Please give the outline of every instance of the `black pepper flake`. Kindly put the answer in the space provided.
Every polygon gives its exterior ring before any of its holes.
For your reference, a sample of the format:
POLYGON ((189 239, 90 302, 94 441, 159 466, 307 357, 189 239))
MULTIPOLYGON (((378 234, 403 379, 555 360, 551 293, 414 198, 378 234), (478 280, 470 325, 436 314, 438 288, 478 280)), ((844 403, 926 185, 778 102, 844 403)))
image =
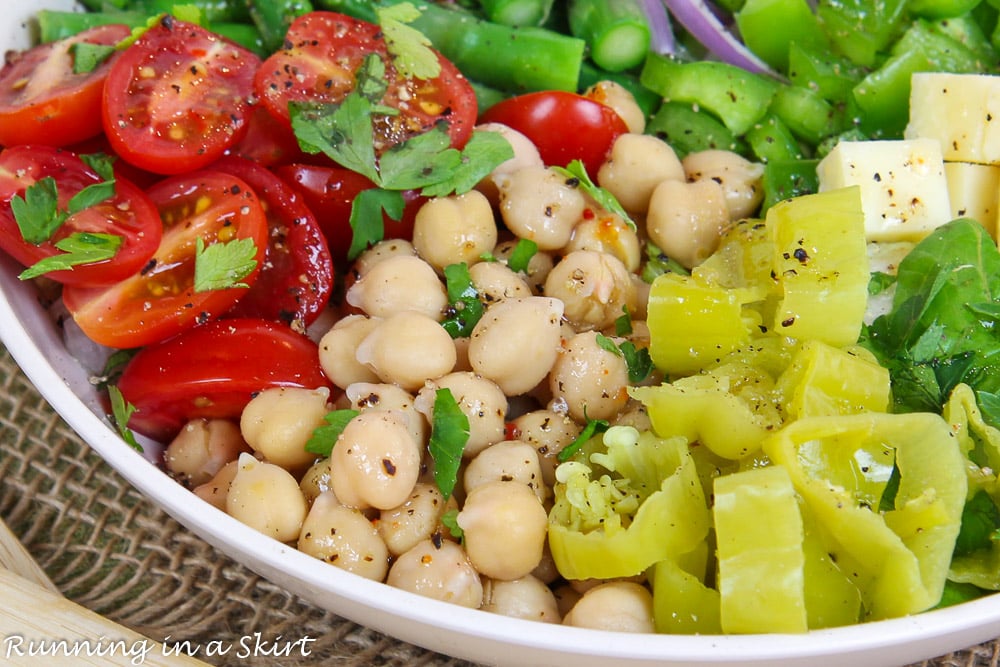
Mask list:
POLYGON ((393 476, 396 474, 397 468, 394 463, 391 459, 386 458, 382 460, 382 466, 385 471, 389 476, 393 476))
POLYGON ((789 327, 793 325, 795 321, 795 317, 793 316, 782 321, 781 324, 782 327, 789 327))

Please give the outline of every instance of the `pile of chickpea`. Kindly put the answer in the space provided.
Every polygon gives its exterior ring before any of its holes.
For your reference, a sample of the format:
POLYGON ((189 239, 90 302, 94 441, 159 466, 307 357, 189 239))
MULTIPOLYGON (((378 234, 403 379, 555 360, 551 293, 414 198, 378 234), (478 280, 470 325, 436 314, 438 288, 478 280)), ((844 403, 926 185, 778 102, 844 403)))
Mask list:
POLYGON ((762 167, 728 151, 709 150, 679 159, 668 143, 644 133, 644 117, 629 93, 614 84, 601 84, 589 93, 618 111, 631 131, 618 139, 596 178, 637 222, 638 231, 591 199, 575 180, 543 165, 535 147, 522 135, 502 125, 482 126, 506 136, 516 153, 467 194, 429 200, 417 213, 413 241, 386 240, 365 251, 352 267, 338 321, 319 338, 320 365, 342 395, 319 389, 272 388, 257 395, 245 408, 239 423, 201 420, 189 423, 165 451, 166 468, 200 497, 260 531, 335 566, 424 596, 522 618, 618 631, 653 632, 652 597, 641 576, 625 581, 563 581, 548 552, 546 534, 558 453, 578 436, 589 418, 649 429, 643 406, 629 397, 626 360, 598 344, 599 332, 620 343, 614 324, 626 311, 633 321, 629 338, 638 346, 649 345, 645 306, 649 287, 639 277, 647 238, 677 262, 691 268, 711 254, 729 223, 753 215, 760 206, 762 167), (469 420, 470 432, 454 493, 446 499, 435 483, 428 444, 436 389, 448 388, 469 420), (463 261, 486 308, 470 337, 453 339, 441 325, 449 304, 442 269, 463 261), (319 460, 303 446, 330 410, 343 408, 360 411, 345 427, 329 457, 319 460), (512 271, 506 261, 521 237, 539 246, 525 271, 512 271), (454 537, 441 518, 455 509, 462 539, 454 537))

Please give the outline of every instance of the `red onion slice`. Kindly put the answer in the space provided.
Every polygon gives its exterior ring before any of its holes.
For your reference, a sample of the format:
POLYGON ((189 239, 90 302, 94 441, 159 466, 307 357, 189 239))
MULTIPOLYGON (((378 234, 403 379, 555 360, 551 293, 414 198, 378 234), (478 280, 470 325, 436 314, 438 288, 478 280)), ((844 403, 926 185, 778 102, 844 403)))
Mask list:
POLYGON ((784 78, 754 54, 725 27, 713 13, 707 3, 702 0, 661 0, 673 16, 681 25, 711 53, 725 62, 755 73, 764 74, 780 79, 784 78))
POLYGON ((641 5, 650 29, 650 50, 661 55, 667 55, 676 53, 676 43, 669 16, 662 0, 642 0, 641 5))

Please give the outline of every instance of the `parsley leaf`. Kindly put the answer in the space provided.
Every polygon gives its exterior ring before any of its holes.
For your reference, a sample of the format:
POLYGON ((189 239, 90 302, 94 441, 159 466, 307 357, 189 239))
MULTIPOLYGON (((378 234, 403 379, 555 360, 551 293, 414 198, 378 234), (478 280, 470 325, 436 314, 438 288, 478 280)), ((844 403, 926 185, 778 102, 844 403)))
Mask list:
POLYGON ((558 453, 557 458, 558 462, 564 462, 571 458, 589 439, 608 430, 610 426, 609 422, 605 420, 592 420, 588 419, 586 425, 579 435, 569 444, 558 453))
POLYGON ((73 74, 79 74, 90 73, 96 69, 112 55, 116 51, 116 47, 112 45, 97 44, 85 42, 78 42, 70 45, 69 52, 73 61, 73 74))
POLYGON ((449 304, 446 308, 445 317, 442 325, 452 338, 469 337, 485 311, 485 307, 479 297, 479 293, 473 284, 468 266, 463 262, 449 265, 444 268, 444 273, 449 304))
POLYGON ((457 518, 459 510, 454 508, 445 512, 441 517, 441 524, 448 529, 450 534, 455 538, 461 540, 464 538, 464 531, 458 523, 457 518))
POLYGON ((485 130, 475 130, 460 154, 460 164, 451 176, 439 182, 423 186, 422 195, 429 197, 442 197, 453 193, 460 194, 470 191, 485 177, 500 164, 513 157, 513 150, 509 142, 498 133, 485 130))
POLYGON ((196 293, 237 287, 248 288, 248 284, 241 281, 252 273, 257 265, 256 254, 257 250, 253 240, 248 238, 216 243, 206 246, 202 238, 196 237, 196 245, 193 289, 196 293))
POLYGON ((445 499, 450 497, 454 489, 463 452, 470 434, 470 426, 468 418, 460 408, 450 390, 446 388, 439 388, 436 392, 433 410, 432 427, 428 447, 434 463, 434 477, 438 487, 445 499))
POLYGON ((329 457, 339 436, 346 426, 348 422, 361 412, 351 409, 333 410, 325 415, 324 419, 327 423, 314 429, 311 435, 305 444, 305 451, 324 457, 329 457))
POLYGON ((379 161, 379 170, 382 188, 394 190, 418 189, 431 184, 438 184, 452 177, 462 164, 462 154, 450 146, 450 138, 443 123, 438 123, 431 129, 395 146, 383 153, 379 161))
POLYGON ((80 154, 79 157, 85 164, 97 173, 100 177, 106 181, 113 181, 115 178, 113 167, 115 158, 105 153, 94 153, 90 154, 80 154))
POLYGON ((552 167, 558 172, 569 178, 577 180, 581 189, 595 200, 602 207, 610 213, 617 215, 633 230, 637 229, 636 224, 610 191, 595 184, 590 178, 581 160, 574 160, 565 167, 552 167))
POLYGON ((630 313, 625 305, 622 306, 623 315, 619 316, 615 321, 615 332, 617 336, 624 337, 633 333, 633 327, 630 313))
POLYGON ((352 232, 352 240, 348 253, 348 258, 353 260, 369 246, 382 240, 384 236, 383 212, 394 220, 401 220, 406 203, 401 192, 372 188, 360 192, 353 201, 349 222, 352 232))
POLYGON ((130 418, 136 411, 135 406, 126 400, 117 386, 111 385, 108 389, 112 413, 111 417, 113 422, 122 438, 134 449, 140 452, 144 451, 142 446, 137 441, 133 432, 129 429, 127 425, 130 418))
POLYGON ((122 237, 110 234, 86 232, 77 232, 57 241, 53 246, 64 252, 44 258, 25 270, 18 276, 20 280, 27 280, 52 271, 71 269, 78 265, 95 263, 109 259, 115 256, 122 243, 122 237))
POLYGON ((537 252, 538 248, 537 243, 528 239, 521 238, 517 242, 508 259, 507 265, 512 271, 519 272, 526 272, 531 260, 537 252))
POLYGON ((314 154, 322 152, 339 164, 368 178, 378 185, 382 182, 376 164, 371 116, 371 103, 358 93, 347 96, 339 105, 290 102, 289 106, 293 130, 303 151, 314 154))
POLYGON ((14 196, 11 200, 12 212, 25 241, 37 245, 47 241, 64 222, 69 215, 59 210, 57 186, 54 178, 46 176, 26 188, 23 196, 14 196))
POLYGON ((432 79, 440 75, 441 65, 436 53, 432 50, 430 40, 419 31, 407 24, 420 17, 421 12, 408 1, 393 6, 376 8, 378 22, 383 33, 387 49, 394 57, 394 64, 398 72, 406 78, 432 79))
POLYGON ((653 365, 648 348, 639 348, 629 340, 618 345, 613 340, 602 334, 597 334, 596 339, 598 345, 603 349, 623 358, 626 363, 630 383, 640 383, 652 373, 653 365))

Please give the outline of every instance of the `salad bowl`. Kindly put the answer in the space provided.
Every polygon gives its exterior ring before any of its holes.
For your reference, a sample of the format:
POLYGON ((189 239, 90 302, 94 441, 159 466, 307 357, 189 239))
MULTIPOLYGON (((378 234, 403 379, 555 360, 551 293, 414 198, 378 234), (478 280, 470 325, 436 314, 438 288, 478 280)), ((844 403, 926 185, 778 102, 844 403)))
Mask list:
MULTIPOLYGON (((614 665, 707 666, 764 664, 778 666, 854 665, 858 667, 908 664, 970 646, 1000 635, 1000 595, 909 617, 801 634, 706 636, 635 635, 550 625, 511 618, 428 599, 344 572, 262 534, 202 501, 167 475, 155 463, 163 448, 157 443, 145 440, 142 454, 123 441, 109 422, 88 373, 67 348, 61 329, 32 284, 17 280, 20 267, 6 257, 0 259, 0 338, 31 382, 74 431, 124 478, 158 506, 218 550, 290 592, 336 614, 399 639, 449 655, 486 664, 565 666, 614 665)), ((66 9, 74 5, 67 0, 8 0, 0 17, 0 44, 5 50, 25 47, 31 42, 31 14, 43 7, 66 9)))

